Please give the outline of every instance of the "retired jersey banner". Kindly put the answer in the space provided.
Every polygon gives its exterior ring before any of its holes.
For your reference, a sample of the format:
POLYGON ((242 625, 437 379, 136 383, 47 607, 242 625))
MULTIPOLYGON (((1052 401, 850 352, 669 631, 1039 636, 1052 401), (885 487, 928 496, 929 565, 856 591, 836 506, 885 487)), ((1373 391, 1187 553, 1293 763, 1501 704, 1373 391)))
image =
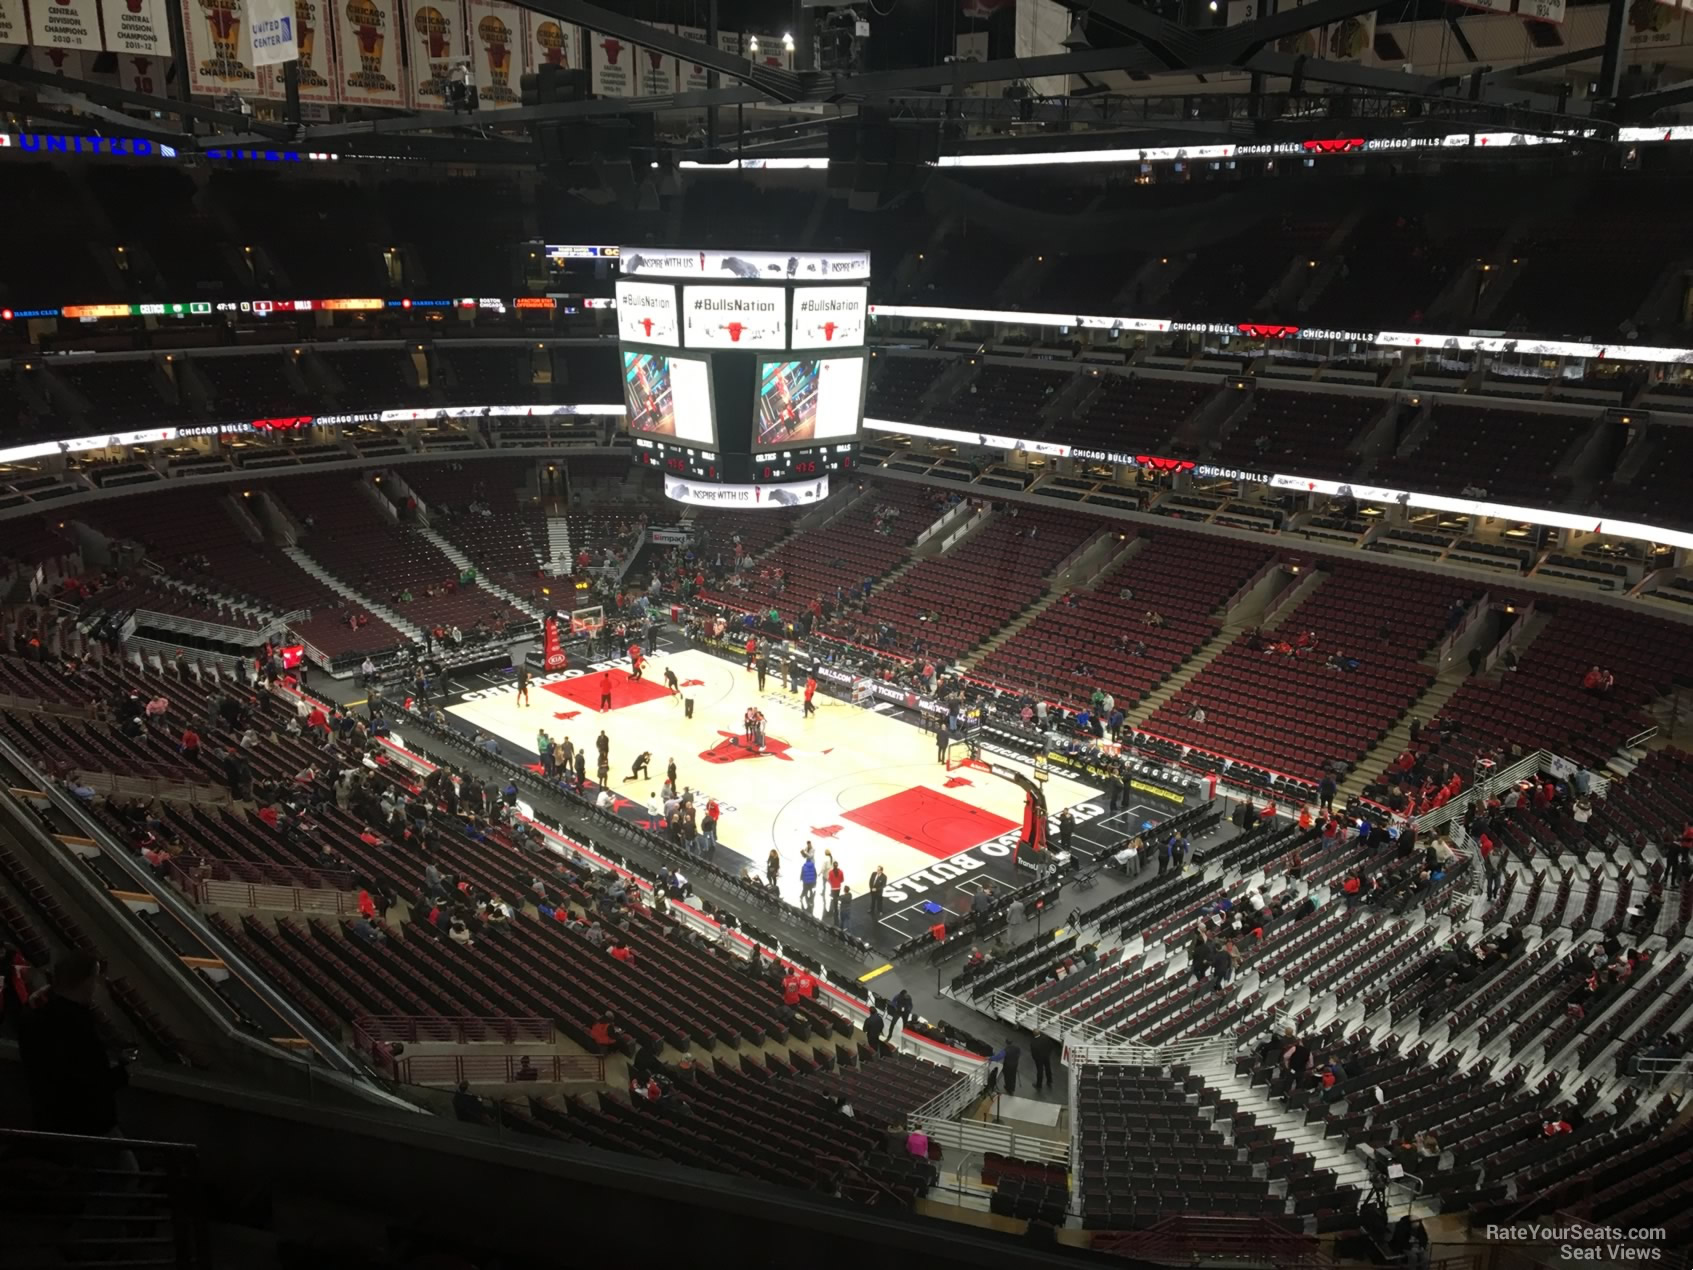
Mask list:
POLYGON ((519 90, 520 76, 532 68, 527 59, 528 42, 524 37, 523 11, 504 0, 469 0, 468 9, 474 83, 478 89, 479 108, 484 110, 509 108, 522 104, 519 90))
POLYGON ((96 51, 104 49, 97 0, 32 0, 30 7, 32 43, 39 47, 96 51))
POLYGON ((156 96, 164 96, 170 65, 168 58, 151 55, 122 54, 117 57, 121 87, 133 92, 156 96))
POLYGON ((0 0, 0 45, 28 45, 29 39, 24 0, 0 0))
POLYGON ((585 65, 581 28, 525 10, 524 14, 529 52, 529 66, 535 69, 551 65, 567 70, 583 69, 585 65))
MULTIPOLYGON (((702 65, 691 62, 684 58, 678 63, 677 72, 678 91, 684 92, 704 91, 708 86, 708 70, 702 65)), ((681 26, 676 28, 678 35, 702 44, 707 43, 707 32, 701 28, 681 26)))
POLYGON ((253 93, 258 87, 244 0, 182 0, 182 14, 191 93, 198 95, 219 96, 232 92, 253 93))
POLYGON ((298 55, 295 33, 296 17, 292 0, 249 0, 254 62, 255 66, 280 65, 296 59, 298 55))
POLYGON ((106 50, 122 55, 139 54, 168 57, 170 50, 169 37, 164 0, 109 0, 104 9, 106 50))
POLYGON ((453 66, 468 59, 463 13, 459 0, 407 0, 405 27, 413 104, 419 108, 445 109, 448 76, 453 66))
MULTIPOLYGON (((636 64, 639 70, 638 79, 638 96, 672 96, 676 90, 677 65, 675 57, 655 49, 643 47, 636 52, 636 64)), ((675 28, 664 24, 658 24, 658 29, 673 32, 675 28)))
POLYGON ((401 83, 399 46, 402 36, 399 26, 398 0, 334 0, 337 32, 339 96, 344 105, 397 106, 405 105, 405 93, 401 83))
POLYGON ((31 50, 31 66, 36 69, 48 70, 71 79, 86 79, 85 54, 79 50, 52 48, 37 48, 31 50))

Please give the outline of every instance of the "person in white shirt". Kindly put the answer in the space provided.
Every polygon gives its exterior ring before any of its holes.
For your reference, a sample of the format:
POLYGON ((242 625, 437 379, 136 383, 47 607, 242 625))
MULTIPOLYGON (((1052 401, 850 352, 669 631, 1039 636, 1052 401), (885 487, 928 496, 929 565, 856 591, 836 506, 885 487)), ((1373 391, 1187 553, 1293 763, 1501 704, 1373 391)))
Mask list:
POLYGON ((596 807, 602 810, 609 810, 613 807, 614 801, 614 797, 608 788, 602 788, 596 799, 596 807))

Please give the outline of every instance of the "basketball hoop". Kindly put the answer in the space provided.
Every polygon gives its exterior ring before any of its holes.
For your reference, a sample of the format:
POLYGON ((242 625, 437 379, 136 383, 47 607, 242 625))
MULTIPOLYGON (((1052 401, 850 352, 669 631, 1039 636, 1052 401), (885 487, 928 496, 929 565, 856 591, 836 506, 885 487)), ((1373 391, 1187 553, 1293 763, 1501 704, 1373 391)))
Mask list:
POLYGON ((592 606, 573 611, 569 617, 571 635, 582 635, 597 636, 604 625, 603 606, 592 606))
POLYGON ((990 765, 980 757, 976 747, 970 742, 954 740, 948 743, 946 754, 946 770, 950 772, 962 769, 971 769, 987 772, 991 771, 990 765))

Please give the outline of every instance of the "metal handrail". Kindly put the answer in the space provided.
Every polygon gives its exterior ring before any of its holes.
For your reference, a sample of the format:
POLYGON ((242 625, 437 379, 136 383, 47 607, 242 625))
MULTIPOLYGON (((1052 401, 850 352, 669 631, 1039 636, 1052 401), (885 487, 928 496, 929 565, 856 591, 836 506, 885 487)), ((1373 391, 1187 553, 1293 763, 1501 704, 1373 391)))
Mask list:
POLYGON ((7 1170, 6 1263, 21 1265, 75 1264, 87 1259, 132 1267, 207 1267, 210 1263, 206 1207, 196 1148, 192 1144, 34 1132, 0 1127, 0 1152, 14 1165, 7 1170), (48 1167, 21 1168, 16 1165, 37 1160, 48 1167))

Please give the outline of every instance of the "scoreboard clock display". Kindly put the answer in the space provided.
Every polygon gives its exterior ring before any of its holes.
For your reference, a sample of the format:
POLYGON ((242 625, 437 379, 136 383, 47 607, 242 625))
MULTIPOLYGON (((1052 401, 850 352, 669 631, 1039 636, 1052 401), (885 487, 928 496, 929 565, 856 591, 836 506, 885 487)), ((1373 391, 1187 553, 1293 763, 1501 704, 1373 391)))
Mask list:
POLYGON ((856 466, 856 446, 849 444, 757 454, 753 456, 752 477, 757 482, 777 482, 812 478, 834 472, 848 473, 854 471, 856 466))
POLYGON ((830 475, 854 471, 863 424, 870 259, 868 252, 798 254, 642 247, 618 252, 617 308, 627 430, 635 462, 665 474, 667 496, 701 505, 800 506, 826 495, 830 475))

